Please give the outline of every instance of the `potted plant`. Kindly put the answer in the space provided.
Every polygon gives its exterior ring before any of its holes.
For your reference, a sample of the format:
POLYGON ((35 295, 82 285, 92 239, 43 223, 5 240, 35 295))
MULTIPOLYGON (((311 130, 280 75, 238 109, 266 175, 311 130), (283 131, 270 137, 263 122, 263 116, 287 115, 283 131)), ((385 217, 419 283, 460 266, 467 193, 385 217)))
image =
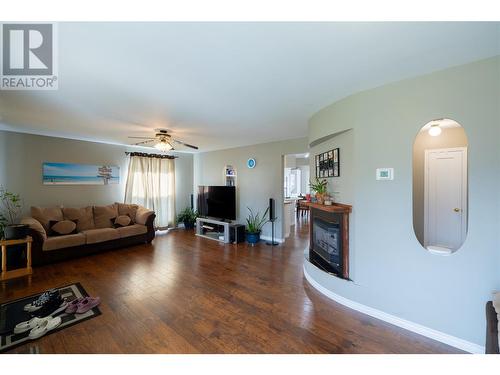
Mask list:
POLYGON ((246 220, 247 224, 246 232, 246 236, 247 242, 253 245, 260 241, 260 235, 263 225, 268 221, 267 217, 269 209, 269 206, 261 217, 260 213, 254 214, 252 210, 248 207, 247 207, 250 213, 246 220))
POLYGON ((314 183, 310 182, 309 185, 311 189, 312 190, 316 192, 315 196, 316 196, 317 201, 319 204, 323 204, 326 196, 327 194, 327 180, 325 179, 321 180, 317 178, 316 177, 316 181, 314 183))
POLYGON ((28 233, 29 226, 17 223, 20 216, 22 206, 19 194, 15 194, 8 191, 4 187, 0 186, 0 238, 3 233, 3 237, 8 240, 25 238, 28 233))
POLYGON ((183 222, 184 224, 185 229, 189 229, 190 230, 194 229, 194 224, 195 226, 196 219, 198 216, 198 212, 189 207, 187 207, 179 213, 177 217, 177 222, 183 222))

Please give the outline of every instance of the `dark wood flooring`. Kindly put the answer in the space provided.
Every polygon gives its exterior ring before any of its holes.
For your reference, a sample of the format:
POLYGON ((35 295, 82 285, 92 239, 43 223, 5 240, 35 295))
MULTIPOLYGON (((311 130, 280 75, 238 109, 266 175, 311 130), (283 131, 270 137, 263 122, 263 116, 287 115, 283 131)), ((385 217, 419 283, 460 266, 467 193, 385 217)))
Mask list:
POLYGON ((80 282, 91 295, 102 297, 102 315, 14 349, 11 353, 26 353, 32 351, 43 353, 454 353, 459 351, 453 348, 354 311, 330 300, 311 287, 302 275, 303 251, 308 242, 307 223, 299 223, 292 237, 283 245, 273 248, 262 243, 253 248, 245 244, 227 245, 194 236, 193 232, 178 230, 157 236, 152 245, 137 246, 37 268, 30 283, 27 278, 8 281, 0 288, 0 302, 10 300, 74 282, 80 282))

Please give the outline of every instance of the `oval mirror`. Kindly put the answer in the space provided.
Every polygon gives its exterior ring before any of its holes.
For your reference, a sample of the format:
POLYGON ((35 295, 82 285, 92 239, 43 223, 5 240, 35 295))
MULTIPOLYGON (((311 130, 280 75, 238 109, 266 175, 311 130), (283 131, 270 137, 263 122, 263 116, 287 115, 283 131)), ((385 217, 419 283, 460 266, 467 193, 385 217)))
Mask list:
POLYGON ((450 119, 439 119, 431 121, 423 126, 416 136, 413 147, 413 224, 415 235, 422 246, 433 254, 448 255, 459 249, 464 242, 467 234, 468 204, 468 172, 467 151, 468 143, 466 133, 460 124, 450 119))

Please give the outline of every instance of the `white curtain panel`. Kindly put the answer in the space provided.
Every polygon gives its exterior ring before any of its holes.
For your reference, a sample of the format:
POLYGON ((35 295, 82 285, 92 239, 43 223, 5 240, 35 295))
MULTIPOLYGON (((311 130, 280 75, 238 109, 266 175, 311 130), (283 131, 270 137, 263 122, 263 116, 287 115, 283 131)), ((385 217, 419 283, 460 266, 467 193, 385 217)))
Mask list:
POLYGON ((174 225, 175 215, 175 164, 174 159, 140 156, 130 156, 125 195, 125 203, 131 203, 138 204, 155 211, 156 215, 155 226, 158 229, 164 229, 174 225))

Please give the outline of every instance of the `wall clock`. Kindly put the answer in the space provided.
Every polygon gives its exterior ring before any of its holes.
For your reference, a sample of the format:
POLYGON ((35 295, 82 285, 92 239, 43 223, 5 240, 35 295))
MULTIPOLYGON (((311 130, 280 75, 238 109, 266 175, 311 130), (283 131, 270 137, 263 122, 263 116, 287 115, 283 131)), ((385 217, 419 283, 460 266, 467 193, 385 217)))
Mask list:
POLYGON ((255 168, 256 164, 256 162, 254 158, 249 158, 247 161, 247 167, 251 169, 255 168))

